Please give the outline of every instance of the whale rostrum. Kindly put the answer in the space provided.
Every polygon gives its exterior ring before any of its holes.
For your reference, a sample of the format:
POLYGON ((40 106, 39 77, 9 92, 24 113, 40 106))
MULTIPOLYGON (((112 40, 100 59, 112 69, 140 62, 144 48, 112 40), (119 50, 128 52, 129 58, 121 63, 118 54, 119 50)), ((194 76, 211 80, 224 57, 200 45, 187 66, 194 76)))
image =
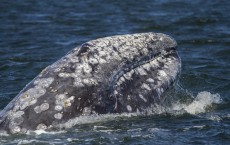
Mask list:
POLYGON ((180 72, 181 62, 176 50, 177 44, 172 38, 164 34, 151 32, 147 33, 120 35, 91 40, 72 50, 59 60, 46 68, 35 78, 0 112, 0 130, 9 133, 26 133, 27 131, 54 128, 59 124, 64 123, 71 119, 80 116, 96 114, 140 112, 146 110, 154 104, 160 103, 164 98, 164 92, 173 85, 177 78, 180 72))

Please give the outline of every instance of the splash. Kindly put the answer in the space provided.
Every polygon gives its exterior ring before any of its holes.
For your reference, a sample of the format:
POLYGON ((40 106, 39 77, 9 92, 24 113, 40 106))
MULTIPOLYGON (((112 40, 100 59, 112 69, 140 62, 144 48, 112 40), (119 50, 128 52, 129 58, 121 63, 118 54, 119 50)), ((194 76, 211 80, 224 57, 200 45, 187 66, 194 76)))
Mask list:
POLYGON ((178 103, 173 104, 172 109, 173 110, 178 110, 176 111, 183 110, 187 112, 187 113, 194 114, 204 113, 204 112, 208 111, 208 108, 212 106, 214 104, 219 104, 223 101, 222 100, 219 94, 210 94, 212 93, 205 91, 201 91, 203 92, 199 92, 192 102, 188 104, 178 103))

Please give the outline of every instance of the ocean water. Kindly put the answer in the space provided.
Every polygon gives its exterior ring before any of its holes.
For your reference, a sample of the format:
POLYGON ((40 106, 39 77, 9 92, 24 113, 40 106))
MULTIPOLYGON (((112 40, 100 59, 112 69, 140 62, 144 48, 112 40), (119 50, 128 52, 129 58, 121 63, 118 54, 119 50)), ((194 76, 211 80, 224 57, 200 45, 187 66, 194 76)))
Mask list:
POLYGON ((1 0, 0 7, 0 110, 4 108, 17 94, 22 88, 36 76, 42 69, 51 64, 66 54, 70 50, 86 41, 96 38, 120 34, 147 32, 158 32, 167 34, 171 36, 177 41, 178 45, 177 49, 182 61, 182 68, 180 77, 178 83, 175 88, 167 93, 167 99, 164 105, 154 107, 144 114, 115 114, 96 116, 80 117, 69 122, 76 125, 68 130, 48 132, 38 131, 25 135, 21 134, 15 135, 0 135, 0 144, 114 144, 154 144, 158 145, 163 144, 230 144, 230 18, 230 1, 226 0, 215 0, 205 1, 199 0, 187 1, 177 0, 173 1, 169 0, 138 0, 134 1, 130 0, 81 0, 77 1, 71 0, 66 1, 56 0, 46 0, 42 1, 36 0, 1 0))

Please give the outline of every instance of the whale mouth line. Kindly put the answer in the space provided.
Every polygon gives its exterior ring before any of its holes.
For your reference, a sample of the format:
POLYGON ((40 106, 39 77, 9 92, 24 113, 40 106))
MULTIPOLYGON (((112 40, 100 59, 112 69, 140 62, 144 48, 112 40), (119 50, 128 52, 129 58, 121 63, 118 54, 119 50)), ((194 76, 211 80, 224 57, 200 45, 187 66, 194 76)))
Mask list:
POLYGON ((152 61, 157 59, 158 58, 167 56, 167 55, 172 53, 177 48, 173 47, 165 49, 162 51, 155 53, 154 52, 150 53, 149 54, 144 56, 137 60, 132 63, 126 63, 122 66, 120 68, 111 78, 107 91, 108 91, 109 97, 110 98, 114 95, 113 93, 115 89, 116 83, 122 76, 128 72, 137 68, 152 61))

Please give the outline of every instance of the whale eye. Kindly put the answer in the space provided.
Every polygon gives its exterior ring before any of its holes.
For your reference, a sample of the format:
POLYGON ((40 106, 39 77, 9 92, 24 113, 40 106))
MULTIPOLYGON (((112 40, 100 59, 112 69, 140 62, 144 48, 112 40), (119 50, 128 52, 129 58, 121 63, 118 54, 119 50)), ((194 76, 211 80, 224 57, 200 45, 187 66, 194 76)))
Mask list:
POLYGON ((91 46, 87 43, 85 43, 79 48, 78 55, 79 55, 87 52, 90 47, 91 46))

